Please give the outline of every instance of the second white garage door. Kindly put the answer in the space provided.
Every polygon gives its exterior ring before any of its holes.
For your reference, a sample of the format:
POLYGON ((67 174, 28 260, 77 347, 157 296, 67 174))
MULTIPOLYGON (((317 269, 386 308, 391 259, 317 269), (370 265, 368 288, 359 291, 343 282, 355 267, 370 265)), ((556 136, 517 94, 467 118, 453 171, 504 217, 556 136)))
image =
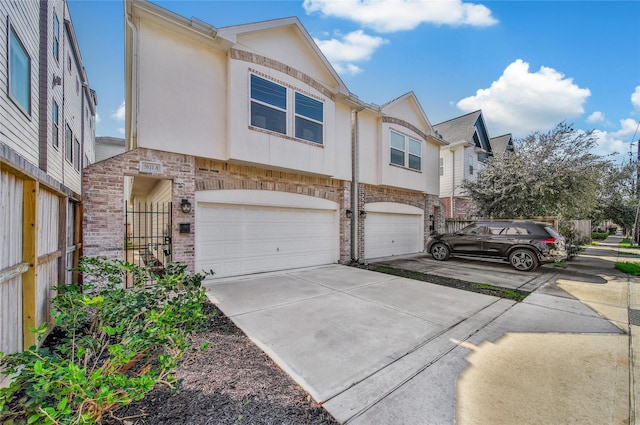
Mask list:
POLYGON ((423 249, 424 216, 419 208, 399 204, 383 203, 367 205, 367 215, 365 221, 365 259, 422 252, 423 249))
POLYGON ((335 263, 339 259, 338 248, 339 244, 338 233, 337 210, 327 208, 335 206, 332 202, 317 203, 307 197, 286 196, 284 200, 280 198, 272 200, 278 204, 287 204, 293 206, 273 205, 227 204, 223 203, 201 202, 197 203, 195 236, 196 244, 196 267, 198 271, 213 270, 216 277, 232 276, 262 272, 335 263), (312 204, 313 208, 301 208, 306 204, 312 204))

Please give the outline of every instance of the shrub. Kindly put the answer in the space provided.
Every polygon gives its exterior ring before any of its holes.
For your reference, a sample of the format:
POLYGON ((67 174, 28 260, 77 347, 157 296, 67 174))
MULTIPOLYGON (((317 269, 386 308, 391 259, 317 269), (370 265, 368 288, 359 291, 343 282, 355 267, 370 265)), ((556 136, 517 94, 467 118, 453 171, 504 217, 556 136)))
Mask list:
MULTIPOLYGON (((176 381, 172 373, 183 353, 188 347, 188 335, 197 328, 205 316, 201 311, 205 295, 201 283, 207 274, 188 274, 184 265, 171 264, 162 276, 152 275, 158 284, 148 287, 143 284, 150 278, 147 270, 125 262, 97 257, 81 259, 79 270, 90 283, 82 286, 75 284, 56 287, 58 294, 52 299, 52 315, 55 320, 55 333, 60 336, 54 343, 40 347, 32 346, 21 352, 0 357, 0 366, 5 368, 3 374, 15 375, 8 387, 0 390, 0 422, 7 424, 81 424, 100 423, 103 416, 122 406, 141 398, 158 384, 173 386, 176 381), (134 277, 134 289, 124 289, 122 284, 125 273, 134 277)), ((36 332, 41 336, 47 331, 43 324, 36 332)))
POLYGON ((609 233, 607 232, 592 232, 592 239, 597 240, 602 240, 606 239, 609 235, 609 233))

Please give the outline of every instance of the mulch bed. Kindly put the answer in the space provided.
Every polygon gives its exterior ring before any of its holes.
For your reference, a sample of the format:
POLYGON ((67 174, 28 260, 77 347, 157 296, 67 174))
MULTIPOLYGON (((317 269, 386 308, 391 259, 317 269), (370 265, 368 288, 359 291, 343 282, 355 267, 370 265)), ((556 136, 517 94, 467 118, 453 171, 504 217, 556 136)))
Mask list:
POLYGON ((264 353, 238 328, 212 304, 205 305, 209 318, 206 326, 192 337, 192 348, 186 353, 175 376, 182 382, 176 391, 163 387, 155 389, 142 400, 118 409, 114 414, 120 421, 110 418, 103 419, 103 425, 161 425, 166 424, 199 425, 226 424, 331 425, 339 424, 264 353), (203 343, 210 343, 204 352, 200 349, 203 343))

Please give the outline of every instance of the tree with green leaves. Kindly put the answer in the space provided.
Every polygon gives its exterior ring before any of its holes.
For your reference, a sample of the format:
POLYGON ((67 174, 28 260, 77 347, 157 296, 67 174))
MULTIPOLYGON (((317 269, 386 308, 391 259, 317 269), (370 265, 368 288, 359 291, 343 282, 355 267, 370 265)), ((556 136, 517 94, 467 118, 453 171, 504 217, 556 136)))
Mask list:
POLYGON ((499 218, 546 216, 556 216, 566 219, 582 219, 590 217, 598 205, 601 185, 601 178, 610 165, 610 161, 591 152, 598 142, 592 133, 575 130, 566 123, 561 123, 547 133, 535 132, 522 139, 515 140, 515 152, 489 158, 475 180, 465 183, 463 187, 476 204, 481 216, 499 218))
POLYGON ((638 164, 630 162, 621 166, 617 166, 611 165, 607 171, 601 176, 601 189, 598 200, 598 207, 592 216, 593 223, 599 223, 603 221, 610 220, 622 227, 626 234, 630 234, 636 219, 636 213, 638 205, 638 184, 637 180, 638 164))

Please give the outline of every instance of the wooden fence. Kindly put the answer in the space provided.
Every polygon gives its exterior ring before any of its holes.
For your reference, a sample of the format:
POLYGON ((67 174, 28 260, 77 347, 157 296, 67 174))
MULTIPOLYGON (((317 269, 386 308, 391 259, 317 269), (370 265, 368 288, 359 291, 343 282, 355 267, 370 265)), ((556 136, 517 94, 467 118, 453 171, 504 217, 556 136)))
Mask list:
MULTIPOLYGON (((448 218, 445 221, 445 233, 453 233, 458 231, 470 224, 482 220, 490 220, 488 219, 470 219, 448 218)), ((573 228, 577 231, 579 235, 585 238, 591 238, 591 220, 572 220, 573 228)), ((558 231, 559 221, 556 217, 534 217, 525 219, 528 220, 549 223, 558 231)), ((525 218, 516 218, 520 220, 525 218)))
MULTIPOLYGON (((9 353, 17 352, 37 342, 36 335, 30 330, 46 322, 51 329, 50 310, 50 300, 55 295, 54 286, 68 281, 67 268, 77 264, 81 248, 79 203, 55 185, 55 181, 34 167, 15 167, 5 161, 0 161, 0 260, 0 352, 9 353), (67 217, 72 217, 73 221, 69 222, 67 217)), ((0 387, 6 380, 5 376, 0 376, 0 387)))

